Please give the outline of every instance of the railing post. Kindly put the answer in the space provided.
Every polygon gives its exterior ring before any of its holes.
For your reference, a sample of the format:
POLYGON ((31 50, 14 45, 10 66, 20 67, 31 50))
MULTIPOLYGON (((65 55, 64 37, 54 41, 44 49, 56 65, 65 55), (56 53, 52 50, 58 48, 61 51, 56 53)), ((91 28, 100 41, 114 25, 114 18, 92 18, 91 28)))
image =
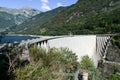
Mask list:
POLYGON ((82 80, 88 80, 88 71, 86 70, 84 70, 82 71, 83 75, 82 80))
POLYGON ((74 80, 79 80, 78 77, 79 71, 78 69, 75 73, 74 80))

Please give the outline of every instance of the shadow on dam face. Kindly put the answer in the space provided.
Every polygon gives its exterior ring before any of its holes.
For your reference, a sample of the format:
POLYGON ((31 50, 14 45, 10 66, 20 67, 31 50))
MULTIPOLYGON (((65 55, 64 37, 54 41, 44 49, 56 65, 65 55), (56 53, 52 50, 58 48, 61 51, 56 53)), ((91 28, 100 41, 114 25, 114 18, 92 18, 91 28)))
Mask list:
POLYGON ((0 80, 9 80, 9 76, 8 72, 9 66, 9 60, 4 54, 0 54, 0 80))

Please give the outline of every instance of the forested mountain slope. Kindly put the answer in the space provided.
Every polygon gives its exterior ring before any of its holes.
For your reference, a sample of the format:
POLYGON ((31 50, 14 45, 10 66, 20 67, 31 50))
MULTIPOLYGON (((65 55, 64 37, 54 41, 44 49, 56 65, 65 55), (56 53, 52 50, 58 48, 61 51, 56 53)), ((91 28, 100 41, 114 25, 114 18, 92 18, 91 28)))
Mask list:
POLYGON ((64 7, 60 7, 55 9, 54 9, 50 11, 44 12, 33 17, 28 20, 27 20, 21 24, 17 26, 12 27, 10 30, 11 31, 18 33, 20 33, 25 34, 23 33, 28 34, 36 34, 37 31, 38 33, 41 32, 41 33, 45 31, 46 31, 43 27, 41 30, 41 25, 44 24, 45 24, 49 21, 60 12, 64 9, 66 9, 64 7))
POLYGON ((42 34, 49 35, 56 35, 67 34, 71 32, 71 33, 76 34, 86 34, 107 33, 112 33, 119 32, 120 22, 120 1, 118 0, 79 0, 76 4, 71 6, 67 8, 63 11, 61 12, 51 20, 50 20, 45 24, 42 25, 40 29, 42 28, 46 29, 46 32, 42 34))

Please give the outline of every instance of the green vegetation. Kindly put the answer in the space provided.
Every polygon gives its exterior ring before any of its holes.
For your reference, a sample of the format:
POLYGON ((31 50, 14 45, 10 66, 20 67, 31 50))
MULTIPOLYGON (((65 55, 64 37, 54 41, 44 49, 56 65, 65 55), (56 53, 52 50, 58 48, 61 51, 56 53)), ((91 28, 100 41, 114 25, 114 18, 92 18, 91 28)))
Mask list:
POLYGON ((120 80, 120 76, 116 74, 111 74, 108 78, 108 79, 113 80, 120 80))
POLYGON ((0 7, 0 28, 7 29, 5 28, 9 28, 13 26, 21 24, 21 23, 30 18, 38 14, 39 12, 40 14, 40 11, 35 9, 29 8, 30 9, 23 8, 19 9, 15 9, 3 7, 0 7), (29 13, 24 12, 26 11, 29 13))
POLYGON ((9 80, 11 77, 11 80, 13 80, 14 75, 13 74, 13 70, 14 72, 15 68, 21 64, 19 57, 19 56, 21 53, 22 48, 20 46, 19 48, 17 44, 9 44, 4 47, 5 48, 0 49, 0 53, 3 53, 1 54, 0 55, 0 66, 1 64, 0 69, 1 73, 0 74, 0 80, 9 80))
POLYGON ((0 12, 0 28, 4 28, 4 29, 9 26, 10 27, 14 25, 15 25, 14 16, 14 15, 4 12, 0 12))
MULTIPOLYGON (((7 45, 2 51, 4 54, 5 59, 4 60, 1 58, 0 61, 3 66, 0 67, 0 70, 7 73, 3 73, 11 80, 38 80, 36 79, 45 80, 47 79, 52 80, 72 80, 74 79, 74 75, 73 77, 60 75, 54 74, 57 73, 61 73, 59 72, 66 73, 74 73, 78 70, 80 69, 83 70, 88 70, 89 72, 89 80, 92 80, 94 78, 96 80, 100 80, 104 78, 99 75, 101 75, 99 71, 95 68, 93 63, 91 59, 87 56, 84 56, 82 57, 80 62, 77 62, 77 56, 73 52, 66 48, 52 48, 47 51, 43 48, 38 48, 37 45, 35 45, 29 49, 30 54, 29 55, 30 60, 29 64, 26 60, 24 61, 20 59, 20 58, 22 51, 23 48, 24 50, 24 46, 22 47, 18 47, 16 43, 16 45, 14 44, 15 45, 10 44, 12 45, 7 45)), ((119 80, 119 76, 116 74, 112 74, 108 76, 107 79, 114 80, 114 77, 117 80, 119 80)), ((79 79, 83 78, 81 77, 82 71, 79 76, 79 79)), ((0 79, 4 79, 4 77, 2 74, 3 78, 2 76, 0 79)), ((1 73, 0 75, 1 77, 1 73)), ((1 54, 0 56, 1 57, 1 54)))
MULTIPOLYGON (((66 35, 70 33, 75 34, 116 34, 117 32, 117 35, 113 37, 112 42, 120 49, 120 1, 118 0, 77 0, 79 1, 75 4, 71 6, 64 8, 60 8, 40 14, 26 21, 22 24, 21 25, 10 28, 10 32, 12 31, 17 33, 28 34, 50 35, 66 35)), ((30 60, 31 58, 30 64, 28 64, 24 66, 18 66, 13 70, 14 64, 11 68, 16 77, 14 78, 17 80, 34 80, 39 79, 44 80, 48 79, 53 80, 55 79, 60 80, 66 80, 70 79, 73 80, 73 78, 60 76, 54 74, 51 72, 61 72, 59 71, 68 72, 75 72, 79 64, 80 64, 80 68, 90 70, 88 71, 93 71, 96 75, 95 79, 98 80, 99 73, 94 67, 91 59, 88 58, 88 56, 83 57, 81 62, 79 63, 76 61, 77 57, 75 54, 67 49, 51 49, 47 52, 43 49, 38 49, 35 45, 34 47, 30 49, 30 60)), ((6 27, 9 21, 8 19, 7 22, 3 16, 7 15, 7 17, 13 16, 9 15, 6 13, 0 13, 0 17, 2 17, 0 21, 0 24, 3 24, 4 21, 4 26, 6 27)), ((118 80, 120 79, 119 75, 115 74, 116 73, 111 73, 108 77, 109 80, 118 80)), ((111 56, 110 55, 110 60, 115 57, 111 56)), ((13 50, 14 51, 9 53, 18 53, 13 50)), ((109 68, 107 63, 105 68, 109 68)), ((90 80, 91 80, 92 74, 90 74, 90 80)), ((117 55, 116 59, 119 60, 119 58, 117 55)), ((10 22, 11 25, 14 22, 10 22)), ((115 53, 113 54, 112 52, 112 55, 116 55, 115 53)), ((112 68, 113 70, 113 66, 109 66, 112 68)), ((15 56, 10 58, 15 58, 15 56)))
POLYGON ((120 28, 119 24, 120 22, 120 6, 116 4, 118 2, 113 1, 113 2, 114 6, 111 6, 110 4, 112 1, 110 0, 92 0, 80 0, 78 3, 69 7, 65 10, 60 13, 50 21, 47 23, 42 25, 42 27, 47 28, 48 31, 45 31, 47 32, 42 34, 49 35, 57 35, 68 34, 70 32, 74 34, 101 34, 114 33, 118 33, 120 28))
MULTIPOLYGON (((49 79, 50 80, 73 80, 73 77, 71 77, 54 74, 54 72, 59 73, 59 72, 72 73, 76 72, 78 69, 87 70, 89 71, 89 80, 92 80, 94 74, 94 76, 95 80, 99 80, 103 79, 104 76, 101 77, 100 75, 101 75, 99 71, 95 68, 91 59, 87 56, 83 56, 80 62, 80 63, 75 60, 77 60, 77 56, 73 52, 66 48, 62 48, 58 49, 57 48, 53 48, 47 51, 45 49, 39 48, 35 45, 29 50, 30 52, 30 63, 27 63, 23 64, 24 62, 19 59, 20 54, 21 55, 23 47, 19 47, 16 45, 14 45, 10 44, 12 45, 8 45, 2 50, 3 56, 1 53, 0 56, 0 64, 3 66, 0 66, 0 71, 1 69, 2 74, 0 74, 0 79, 4 79, 5 80, 5 78, 12 80, 34 80, 38 79, 43 80, 49 79)), ((107 79, 112 80, 119 80, 120 78, 120 76, 118 75, 117 75, 114 69, 115 69, 114 64, 110 65, 110 69, 114 72, 107 76, 107 79)), ((81 73, 79 76, 79 79, 81 79, 81 73)), ((115 66, 117 67, 116 68, 120 69, 120 67, 115 66)), ((106 80, 105 78, 104 80, 106 80)))
POLYGON ((47 52, 43 49, 39 48, 41 49, 38 49, 37 46, 32 47, 34 48, 30 48, 30 64, 28 64, 22 67, 16 68, 14 71, 15 77, 16 75, 15 80, 38 80, 36 79, 45 80, 47 79, 52 80, 68 80, 69 77, 63 77, 65 76, 57 75, 53 74, 53 72, 57 72, 59 73, 60 71, 65 72, 67 68, 66 66, 69 64, 71 64, 70 66, 72 66, 72 64, 70 63, 76 62, 76 58, 75 54, 67 49, 57 49, 55 48, 51 49, 47 52))
POLYGON ((118 34, 117 35, 113 37, 112 41, 114 45, 116 45, 120 50, 120 33, 118 34))
POLYGON ((80 64, 80 68, 84 70, 88 70, 89 74, 89 80, 92 80, 93 79, 93 75, 94 75, 94 79, 97 80, 101 80, 100 77, 100 72, 95 68, 93 63, 91 59, 87 56, 83 56, 81 61, 80 64))
MULTIPOLYGON (((116 34, 116 33, 120 34, 120 4, 119 0, 77 0, 79 1, 75 4, 65 8, 60 8, 62 7, 37 15, 30 19, 26 21, 22 24, 16 27, 17 26, 11 28, 10 31, 11 33, 11 31, 22 34, 30 34, 47 35, 67 35, 70 33, 74 34, 72 35, 87 34, 116 34)), ((119 39, 115 37, 114 40, 116 45, 120 48, 120 37, 119 39)))
POLYGON ((80 61, 80 66, 83 70, 84 69, 92 71, 94 70, 94 66, 92 60, 87 56, 83 56, 81 62, 80 61))
POLYGON ((17 33, 28 34, 36 34, 36 30, 40 33, 42 33, 46 31, 46 28, 39 29, 42 24, 45 23, 46 25, 47 21, 49 21, 60 12, 64 9, 64 7, 60 7, 56 9, 54 9, 52 10, 47 12, 43 12, 27 20, 21 24, 17 26, 18 25, 11 27, 10 32, 12 31, 17 33))
POLYGON ((119 3, 120 4, 119 0, 77 0, 79 1, 75 4, 71 6, 67 7, 64 9, 63 9, 54 16, 51 15, 54 13, 54 10, 53 10, 49 12, 44 13, 40 15, 38 15, 32 18, 35 20, 31 20, 26 23, 19 25, 23 28, 16 29, 16 33, 34 34, 51 35, 66 35, 70 33, 71 32, 73 34, 104 34, 115 33, 119 33, 120 29, 120 7, 119 3), (47 17, 42 17, 45 15, 47 17), (25 28, 26 28, 26 30, 22 30, 25 28), (19 30, 20 32, 17 31, 19 30), (50 17, 51 16, 53 17, 50 17))

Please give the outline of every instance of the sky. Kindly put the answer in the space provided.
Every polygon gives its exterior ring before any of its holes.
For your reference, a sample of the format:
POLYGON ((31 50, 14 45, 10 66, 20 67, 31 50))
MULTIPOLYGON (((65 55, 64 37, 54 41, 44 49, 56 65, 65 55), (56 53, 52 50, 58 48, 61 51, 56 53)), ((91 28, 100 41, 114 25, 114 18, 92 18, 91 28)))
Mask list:
POLYGON ((52 9, 56 8, 60 6, 69 6, 77 2, 77 0, 0 0, 0 7, 16 8, 29 7, 36 9, 37 9, 44 12, 47 11, 51 10, 52 9))

